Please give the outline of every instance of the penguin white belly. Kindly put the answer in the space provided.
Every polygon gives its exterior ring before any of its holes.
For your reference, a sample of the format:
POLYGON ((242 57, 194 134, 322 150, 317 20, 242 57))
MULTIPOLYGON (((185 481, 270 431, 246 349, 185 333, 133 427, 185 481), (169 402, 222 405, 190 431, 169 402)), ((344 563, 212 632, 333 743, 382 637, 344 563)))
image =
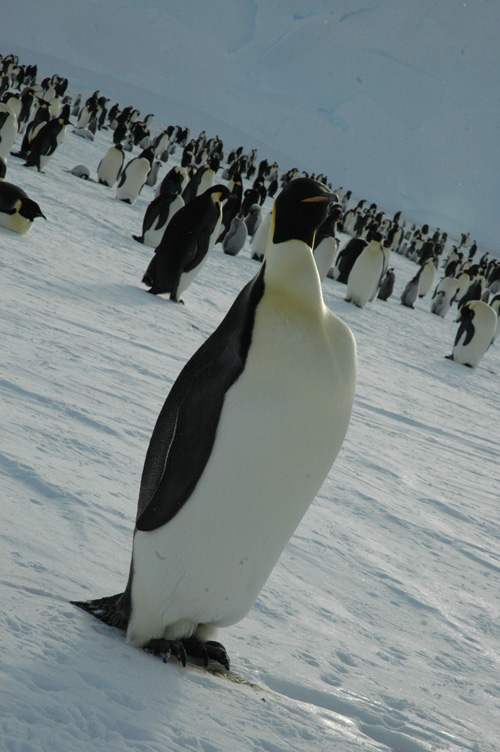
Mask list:
POLYGON ((116 193, 116 198, 123 201, 127 201, 131 204, 134 204, 138 197, 140 192, 146 181, 147 176, 150 170, 150 164, 148 160, 144 158, 136 158, 126 169, 126 174, 123 184, 118 186, 116 193))
POLYGON ((325 237, 314 250, 314 257, 317 266, 320 279, 323 282, 327 275, 333 263, 338 246, 337 240, 333 237, 325 237))
POLYGON ((383 269, 384 257, 383 253, 380 249, 373 251, 368 245, 355 262, 348 278, 346 300, 351 301, 360 308, 364 308, 372 296, 376 293, 383 269))
POLYGON ((197 266, 187 272, 183 272, 180 276, 179 283, 177 289, 177 299, 179 300, 181 295, 189 286, 205 264, 214 246, 219 234, 222 218, 222 210, 220 216, 212 233, 209 240, 207 252, 197 266))
POLYGON ((123 156, 117 149, 116 152, 105 155, 98 166, 97 173, 98 181, 111 188, 116 183, 123 163, 123 156))
POLYGON ((160 215, 154 225, 144 233, 143 242, 144 244, 154 248, 158 246, 162 239, 165 230, 174 215, 179 209, 185 205, 184 201, 179 194, 172 202, 169 207, 169 212, 167 220, 164 224, 161 224, 160 215))
POLYGON ((203 628, 206 632, 235 623, 248 613, 286 544, 320 488, 343 442, 350 416, 355 380, 354 343, 349 329, 325 309, 323 324, 301 316, 291 307, 286 311, 262 300, 256 316, 252 342, 244 371, 226 394, 212 452, 203 473, 190 499, 169 523, 153 532, 135 531, 133 558, 132 609, 127 636, 128 643, 141 647, 153 637, 172 639, 203 628))
POLYGON ((17 213, 12 214, 0 213, 0 226, 21 235, 25 234, 31 229, 33 222, 17 213))
POLYGON ((18 126, 17 119, 13 111, 6 105, 0 103, 0 112, 8 111, 8 116, 5 121, 0 134, 0 157, 6 162, 10 154, 10 152, 15 142, 18 130, 18 126))
POLYGON ((461 364, 476 368, 490 345, 496 330, 497 318, 493 309, 488 305, 477 301, 475 304, 475 315, 473 320, 474 332, 472 339, 467 344, 463 344, 466 338, 466 331, 458 342, 454 345, 452 355, 453 360, 461 364))

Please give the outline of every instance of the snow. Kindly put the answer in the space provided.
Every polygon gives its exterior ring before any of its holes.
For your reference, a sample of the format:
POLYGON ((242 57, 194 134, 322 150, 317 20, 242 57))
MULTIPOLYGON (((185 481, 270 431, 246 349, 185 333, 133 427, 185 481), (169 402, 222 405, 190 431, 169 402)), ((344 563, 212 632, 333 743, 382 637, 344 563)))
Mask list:
MULTIPOLYGON (((43 175, 25 168, 20 161, 9 157, 7 177, 38 201, 48 221, 37 219, 30 233, 22 237, 0 229, 3 346, 1 463, 3 502, 0 726, 3 748, 9 752, 102 752, 112 749, 134 752, 255 750, 305 752, 310 750, 420 752, 492 752, 497 749, 500 720, 500 636, 498 491, 500 476, 500 356, 497 341, 474 371, 447 360, 457 328, 455 306, 444 319, 430 314, 429 296, 417 302, 415 312, 400 305, 398 296, 417 268, 410 260, 393 254, 397 288, 387 303, 377 300, 361 310, 345 302, 345 286, 326 278, 323 291, 327 305, 351 326, 357 340, 359 373, 354 410, 344 447, 319 494, 288 545, 249 616, 220 634, 241 684, 191 666, 162 662, 126 645, 122 635, 71 606, 69 601, 120 592, 126 582, 140 475, 152 428, 168 390, 184 363, 224 316, 237 292, 257 271, 248 243, 238 257, 226 256, 218 244, 202 271, 184 295, 185 307, 147 294, 140 281, 153 250, 133 241, 155 189, 146 186, 133 207, 114 200, 114 190, 79 179, 65 171, 83 162, 93 174, 111 142, 111 131, 100 132, 92 143, 75 136, 70 128, 43 175)), ((107 93, 95 60, 89 62, 85 90, 107 93)), ((282 9, 299 4, 271 4, 277 26, 282 9)), ((59 52, 70 54, 71 44, 60 38, 59 52)), ((161 170, 158 181, 178 159, 179 152, 161 170)), ((25 26, 18 35, 24 45, 30 43, 25 26)), ((108 4, 93 3, 96 14, 108 4)), ((4 52, 15 50, 14 36, 4 52)))

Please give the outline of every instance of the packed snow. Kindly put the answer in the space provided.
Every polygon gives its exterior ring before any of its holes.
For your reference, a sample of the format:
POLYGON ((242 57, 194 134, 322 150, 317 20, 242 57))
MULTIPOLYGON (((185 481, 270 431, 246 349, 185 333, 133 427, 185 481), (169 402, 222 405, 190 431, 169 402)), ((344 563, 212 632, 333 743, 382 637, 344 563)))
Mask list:
MULTIPOLYGON (((9 156, 7 178, 37 200, 48 220, 38 219, 25 237, 0 229, 4 370, 0 381, 4 405, 1 458, 4 511, 2 530, 2 693, 0 725, 3 746, 8 752, 151 751, 308 750, 420 752, 495 752, 500 728, 500 635, 498 490, 500 477, 500 358, 497 340, 474 371, 448 360, 458 326, 455 304, 444 319, 430 313, 430 293, 411 310, 400 305, 400 293, 417 268, 413 261, 393 253, 397 287, 388 302, 376 300, 362 310, 345 301, 346 286, 327 278, 323 284, 325 303, 351 327, 357 340, 359 373, 353 415, 344 446, 321 491, 286 548, 250 615, 219 635, 231 658, 231 675, 160 660, 126 645, 123 635, 71 606, 69 601, 119 592, 126 583, 140 475, 152 428, 169 389, 183 365, 222 319, 238 291, 258 271, 248 241, 238 257, 227 256, 218 243, 201 273, 184 294, 185 307, 145 293, 141 280, 153 251, 133 240, 155 189, 146 185, 133 207, 116 200, 115 191, 67 172, 78 163, 87 165, 95 181, 97 165, 111 143, 112 130, 98 131, 93 142, 78 137, 70 127, 43 175, 9 156)), ((97 72, 86 79, 87 94, 102 86, 97 72)), ((162 167, 158 180, 180 159, 180 149, 162 167)))

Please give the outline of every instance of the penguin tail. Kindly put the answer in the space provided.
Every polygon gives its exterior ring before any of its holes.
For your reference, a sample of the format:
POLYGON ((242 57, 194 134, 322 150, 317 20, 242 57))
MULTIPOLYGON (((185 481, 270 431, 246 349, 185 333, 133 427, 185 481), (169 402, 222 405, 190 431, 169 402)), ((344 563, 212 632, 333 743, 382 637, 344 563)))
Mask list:
POLYGON ((135 240, 140 243, 144 243, 143 236, 134 235, 134 233, 132 236, 134 240, 135 240))
POLYGON ((70 603, 82 609, 96 618, 110 626, 115 627, 124 631, 127 630, 128 620, 123 612, 119 609, 119 603, 123 596, 123 592, 115 595, 93 600, 80 602, 78 601, 71 601, 70 603))

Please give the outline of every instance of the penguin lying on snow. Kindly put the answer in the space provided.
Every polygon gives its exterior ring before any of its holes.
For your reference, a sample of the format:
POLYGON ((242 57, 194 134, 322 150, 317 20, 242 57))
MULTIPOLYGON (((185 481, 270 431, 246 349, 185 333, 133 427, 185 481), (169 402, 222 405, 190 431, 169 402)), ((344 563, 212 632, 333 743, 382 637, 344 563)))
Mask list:
POLYGON ((312 252, 315 231, 324 219, 333 194, 319 182, 307 178, 291 181, 274 202, 272 237, 259 272, 241 291, 223 321, 181 371, 160 413, 146 457, 139 496, 130 573, 125 591, 118 595, 76 604, 106 623, 126 630, 128 643, 168 659, 172 654, 185 664, 187 654, 207 662, 211 659, 229 667, 229 660, 223 646, 213 640, 218 627, 233 625, 248 613, 288 541, 321 486, 342 445, 352 410, 356 373, 355 343, 350 329, 324 305, 320 281, 312 252))
POLYGON ((34 200, 30 199, 24 190, 9 182, 2 180, 0 183, 0 226, 19 234, 25 234, 31 229, 34 219, 41 217, 46 219, 38 204, 34 200))
POLYGON ((215 185, 178 210, 167 225, 160 243, 142 279, 143 283, 150 286, 149 292, 156 295, 169 292, 171 301, 181 302, 180 297, 200 271, 215 243, 220 226, 222 214, 221 202, 230 195, 228 188, 222 185, 215 185))

